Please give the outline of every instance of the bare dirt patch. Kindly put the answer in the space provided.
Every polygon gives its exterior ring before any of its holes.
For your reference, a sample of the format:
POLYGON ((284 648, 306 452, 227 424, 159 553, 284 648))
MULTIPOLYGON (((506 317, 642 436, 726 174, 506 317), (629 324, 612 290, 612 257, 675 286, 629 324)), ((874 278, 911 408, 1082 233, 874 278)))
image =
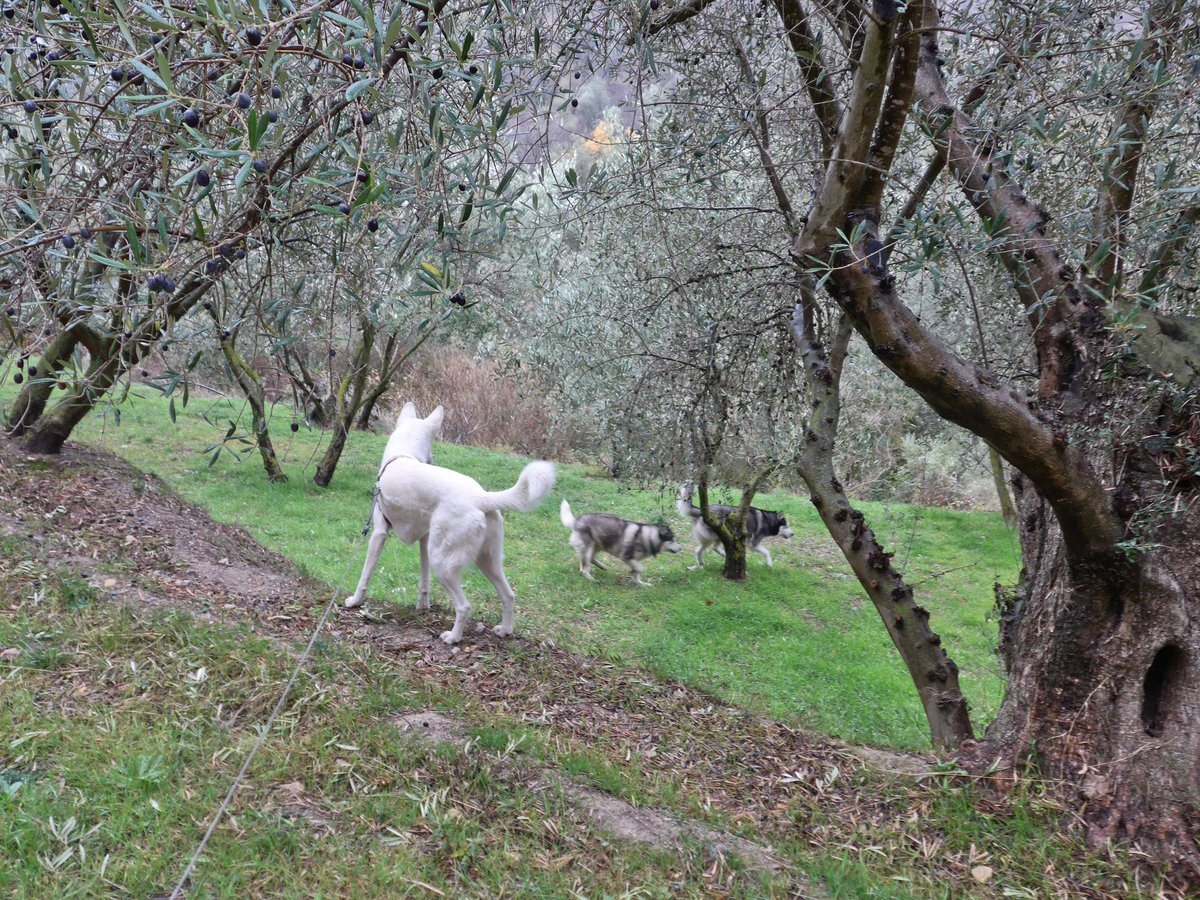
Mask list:
POLYGON ((334 816, 321 801, 306 794, 302 782, 293 782, 275 786, 271 793, 270 807, 282 818, 297 823, 319 834, 331 833, 334 829, 334 816))
POLYGON ((566 798, 583 811, 595 825, 619 838, 646 845, 660 850, 677 851, 687 842, 699 843, 710 856, 736 856, 751 868, 773 872, 786 868, 763 847, 746 839, 717 830, 697 822, 680 818, 660 809, 634 806, 622 799, 554 776, 546 776, 549 784, 557 786, 566 798))
POLYGON ((466 723, 431 710, 403 714, 392 719, 397 728, 402 735, 414 738, 426 743, 436 744, 440 743, 461 745, 468 739, 466 723))

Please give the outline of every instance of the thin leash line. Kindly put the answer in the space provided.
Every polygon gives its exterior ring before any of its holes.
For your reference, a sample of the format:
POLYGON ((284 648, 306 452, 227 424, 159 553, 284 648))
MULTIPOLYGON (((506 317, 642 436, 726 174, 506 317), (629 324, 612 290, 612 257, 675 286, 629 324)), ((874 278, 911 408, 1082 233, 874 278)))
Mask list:
POLYGON ((178 900, 184 887, 223 816, 227 811, 257 753, 264 743, 272 728, 276 717, 282 709, 299 674, 311 652, 338 598, 342 594, 347 578, 352 570, 355 559, 350 556, 340 582, 327 604, 324 611, 305 648, 295 666, 280 697, 261 730, 257 739, 235 778, 200 842, 190 859, 181 877, 169 896, 169 900, 178 900))

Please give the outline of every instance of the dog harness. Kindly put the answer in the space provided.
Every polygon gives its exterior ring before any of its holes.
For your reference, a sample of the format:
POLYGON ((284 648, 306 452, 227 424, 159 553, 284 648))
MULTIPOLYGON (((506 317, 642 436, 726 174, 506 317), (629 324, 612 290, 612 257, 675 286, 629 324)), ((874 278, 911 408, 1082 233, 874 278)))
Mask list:
POLYGON ((381 491, 380 482, 388 466, 395 461, 402 458, 409 458, 420 462, 417 458, 409 454, 398 454, 387 459, 382 465, 377 476, 377 480, 373 490, 372 505, 361 533, 365 536, 369 533, 375 509, 378 505, 388 531, 392 530, 391 524, 379 503, 381 491))

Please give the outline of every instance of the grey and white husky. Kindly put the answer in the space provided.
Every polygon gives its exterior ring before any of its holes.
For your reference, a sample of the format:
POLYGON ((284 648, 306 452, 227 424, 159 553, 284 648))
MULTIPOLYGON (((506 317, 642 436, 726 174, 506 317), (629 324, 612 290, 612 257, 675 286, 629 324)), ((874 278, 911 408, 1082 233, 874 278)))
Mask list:
MULTIPOLYGON (((589 513, 575 518, 565 498, 560 507, 560 518, 564 526, 572 530, 569 542, 579 555, 581 574, 592 580, 591 569, 596 553, 602 550, 626 563, 631 569, 634 584, 650 586, 650 582, 641 579, 644 568, 640 561, 664 552, 678 553, 681 549, 670 526, 634 522, 607 514, 589 513)), ((606 568, 596 561, 597 568, 606 568)))
MULTIPOLYGON (((748 512, 744 526, 748 547, 764 556, 768 567, 773 565, 770 551, 761 544, 767 537, 776 536, 790 538, 794 535, 784 516, 778 512, 751 507, 748 512)), ((692 490, 689 484, 683 484, 677 498, 677 508, 681 516, 693 521, 692 532, 697 542, 695 553, 696 565, 688 568, 693 571, 703 567, 702 555, 705 549, 712 549, 724 556, 724 552, 719 536, 703 522, 701 509, 691 503, 692 490)), ((737 507, 725 505, 709 505, 710 514, 723 523, 737 507)))

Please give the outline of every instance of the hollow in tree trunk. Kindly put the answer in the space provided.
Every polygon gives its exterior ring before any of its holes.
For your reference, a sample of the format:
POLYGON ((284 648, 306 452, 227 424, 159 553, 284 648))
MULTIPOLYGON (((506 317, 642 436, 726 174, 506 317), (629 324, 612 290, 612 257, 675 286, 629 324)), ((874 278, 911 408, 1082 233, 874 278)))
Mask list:
POLYGON ((1197 828, 1200 823, 1200 514, 1191 502, 1163 520, 1151 545, 1135 550, 1132 562, 1121 554, 1081 559, 1068 553, 1054 515, 1026 478, 1014 478, 1019 511, 1024 576, 1004 617, 1002 649, 1009 673, 1008 689, 998 715, 987 732, 989 752, 1001 747, 1006 761, 1014 765, 1032 759, 1045 776, 1076 786, 1095 842, 1144 838, 1150 834, 1176 869, 1200 875, 1197 828))

